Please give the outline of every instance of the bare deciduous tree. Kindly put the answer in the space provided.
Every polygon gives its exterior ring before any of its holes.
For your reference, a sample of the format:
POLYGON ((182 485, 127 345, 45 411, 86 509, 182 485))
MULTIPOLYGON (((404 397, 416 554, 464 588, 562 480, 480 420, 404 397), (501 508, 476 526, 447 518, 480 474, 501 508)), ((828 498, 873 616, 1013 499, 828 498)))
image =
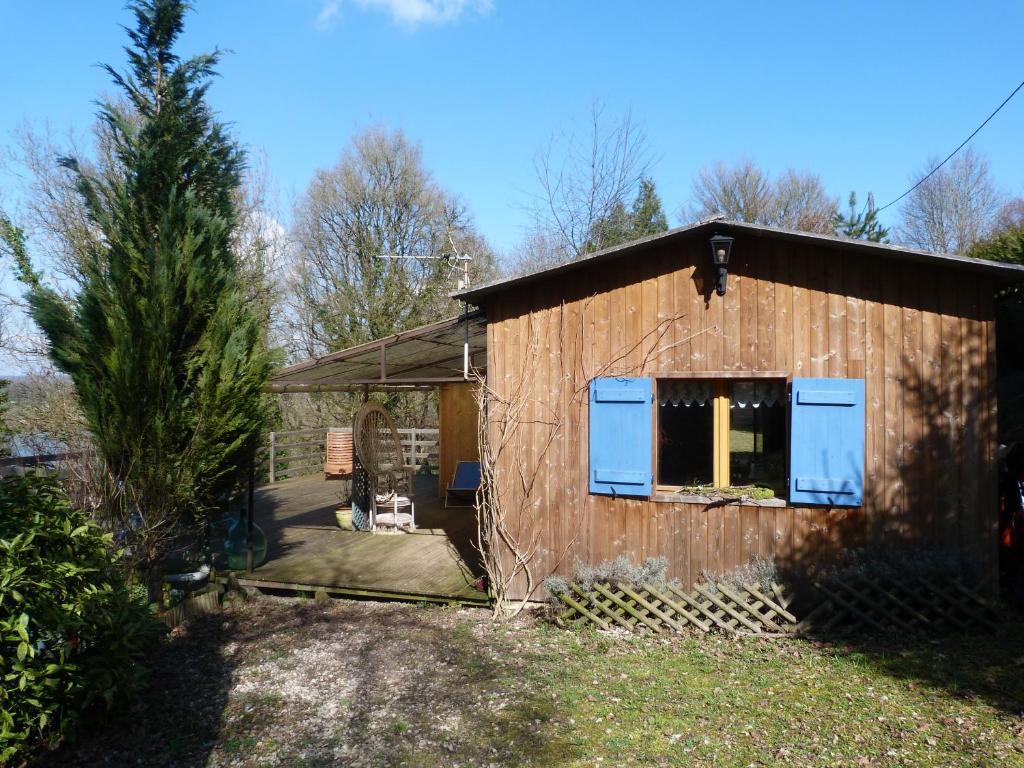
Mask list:
POLYGON ((764 171, 751 160, 745 159, 732 167, 720 162, 711 167, 702 168, 692 185, 693 203, 691 217, 695 219, 721 214, 735 220, 753 223, 767 223, 771 215, 773 192, 771 183, 764 171))
POLYGON ((541 250, 527 246, 533 258, 542 253, 552 260, 564 254, 575 259, 595 248, 593 234, 596 223, 610 217, 617 206, 625 206, 636 196, 641 180, 648 176, 652 162, 645 133, 628 112, 614 121, 607 116, 603 104, 593 103, 585 130, 556 134, 534 158, 535 172, 540 190, 532 207, 536 230, 549 242, 558 242, 558 247, 541 250))
POLYGON ((508 259, 507 269, 513 276, 534 272, 550 266, 572 260, 574 252, 567 249, 564 241, 559 234, 546 229, 534 227, 528 231, 521 241, 517 243, 508 259))
POLYGON ((56 137, 49 124, 37 129, 25 123, 16 129, 10 160, 24 178, 24 202, 18 222, 41 254, 46 254, 46 268, 66 290, 72 291, 81 286, 83 272, 81 266, 99 237, 77 190, 75 174, 60 164, 61 157, 80 158, 81 168, 109 177, 116 172, 116 164, 109 150, 109 128, 97 120, 87 138, 70 134, 62 139, 56 137))
MULTIPOLYGON (((897 232, 898 239, 903 244, 935 252, 965 253, 975 244, 993 234, 999 212, 1005 200, 991 177, 988 160, 968 148, 920 184, 906 199, 901 209, 902 223, 897 232)), ((914 183, 925 177, 938 161, 929 161, 927 168, 913 179, 914 183)))
POLYGON ((287 232, 282 224, 265 155, 250 153, 249 163, 246 168, 242 186, 236 194, 236 204, 239 216, 238 227, 234 234, 233 243, 241 277, 252 301, 256 302, 275 342, 283 331, 283 285, 287 271, 288 239, 287 232))
POLYGON ((838 207, 837 199, 828 195, 819 177, 814 174, 788 170, 772 180, 768 174, 750 159, 744 159, 732 167, 721 162, 701 170, 692 187, 694 201, 685 217, 695 220, 719 214, 735 220, 798 230, 832 234, 834 230, 834 222, 838 207))
MULTIPOLYGON (((71 135, 64 143, 59 142, 48 127, 39 130, 23 125, 17 132, 17 147, 14 160, 27 172, 28 180, 24 222, 36 239, 42 238, 41 250, 51 255, 52 266, 60 276, 77 283, 81 277, 81 264, 98 235, 83 206, 74 175, 59 162, 62 157, 89 158, 80 140, 71 135)), ((254 291, 261 296, 267 286, 255 284, 280 266, 283 228, 278 224, 271 203, 271 184, 266 157, 258 154, 248 160, 243 186, 236 192, 241 222, 235 238, 236 255, 242 266, 251 276, 254 291)), ((81 162, 82 167, 108 176, 120 173, 110 147, 109 129, 103 121, 97 121, 92 130, 93 158, 81 162)), ((130 116, 131 106, 118 100, 121 109, 130 116)))
POLYGON ((820 179, 816 174, 802 173, 789 169, 775 180, 774 222, 776 226, 803 231, 830 234, 834 231, 835 216, 838 210, 837 199, 828 195, 820 179))
POLYGON ((996 217, 994 228, 996 233, 1014 229, 1019 229, 1024 228, 1024 197, 1016 197, 1011 199, 1002 205, 996 217))
MULTIPOLYGON (((495 275, 494 254, 457 198, 436 183, 424 166, 421 149, 400 132, 373 125, 354 138, 335 167, 318 171, 295 210, 287 291, 288 348, 293 357, 316 356, 458 314, 462 307, 449 296, 457 288, 462 264, 443 258, 457 253, 470 255, 470 280, 474 285, 495 275)), ((285 422, 295 426, 347 424, 359 402, 359 395, 323 394, 290 399, 283 404, 285 422)), ((404 425, 426 426, 436 419, 436 397, 412 393, 387 397, 389 407, 404 425)))
POLYGON ((294 256, 289 290, 293 337, 303 355, 312 356, 384 336, 457 313, 459 307, 448 296, 457 286, 456 265, 440 258, 455 251, 472 255, 472 276, 479 281, 492 271, 493 256, 485 241, 474 230, 464 207, 449 193, 436 184, 423 165, 421 150, 402 133, 377 126, 358 134, 335 167, 318 172, 296 208, 293 234, 294 256))

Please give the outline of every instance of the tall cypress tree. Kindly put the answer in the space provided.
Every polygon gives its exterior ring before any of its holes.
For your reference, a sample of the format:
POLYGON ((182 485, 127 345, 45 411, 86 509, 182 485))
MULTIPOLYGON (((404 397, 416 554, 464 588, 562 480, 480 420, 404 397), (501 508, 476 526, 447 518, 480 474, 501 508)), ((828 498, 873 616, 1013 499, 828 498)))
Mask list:
POLYGON ((46 336, 54 364, 72 379, 96 446, 107 467, 109 480, 103 506, 119 525, 143 569, 149 572, 175 539, 198 523, 240 482, 253 458, 269 412, 260 391, 271 369, 264 328, 245 298, 230 241, 239 219, 233 196, 244 169, 245 155, 213 115, 205 97, 219 57, 218 51, 181 61, 173 50, 189 6, 181 0, 140 0, 131 6, 135 21, 126 50, 130 67, 123 73, 106 66, 125 101, 100 103, 99 117, 108 130, 117 172, 99 176, 72 158, 62 161, 72 173, 99 236, 86 264, 83 286, 69 302, 44 284, 30 264, 20 232, 8 222, 1 228, 19 263, 33 318, 46 336))

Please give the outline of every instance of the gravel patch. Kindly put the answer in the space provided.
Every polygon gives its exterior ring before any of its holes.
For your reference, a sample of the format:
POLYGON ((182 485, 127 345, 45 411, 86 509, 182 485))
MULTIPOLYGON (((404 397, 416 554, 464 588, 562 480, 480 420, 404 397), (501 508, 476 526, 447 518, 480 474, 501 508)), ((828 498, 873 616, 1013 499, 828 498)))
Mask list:
POLYGON ((115 721, 98 725, 89 738, 42 757, 41 766, 279 766, 520 765, 540 746, 536 726, 545 721, 547 706, 515 676, 524 655, 505 651, 510 629, 496 630, 482 609, 345 601, 327 602, 261 597, 174 630, 154 658, 151 684, 142 701, 115 721))

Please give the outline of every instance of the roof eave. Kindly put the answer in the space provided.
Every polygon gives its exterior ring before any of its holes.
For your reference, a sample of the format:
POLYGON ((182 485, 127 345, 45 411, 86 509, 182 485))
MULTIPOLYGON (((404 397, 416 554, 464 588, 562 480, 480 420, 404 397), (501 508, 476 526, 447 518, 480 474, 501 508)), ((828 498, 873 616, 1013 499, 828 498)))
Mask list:
POLYGON ((620 258, 654 246, 695 235, 702 231, 739 232, 759 237, 767 236, 785 240, 816 243, 824 247, 845 249, 870 253, 884 257, 936 264, 990 274, 1003 282, 1024 281, 1024 266, 951 254, 939 253, 831 235, 812 233, 722 219, 701 221, 590 254, 579 259, 516 277, 496 281, 465 291, 454 293, 451 297, 478 306, 481 300, 497 293, 580 269, 590 265, 620 258))

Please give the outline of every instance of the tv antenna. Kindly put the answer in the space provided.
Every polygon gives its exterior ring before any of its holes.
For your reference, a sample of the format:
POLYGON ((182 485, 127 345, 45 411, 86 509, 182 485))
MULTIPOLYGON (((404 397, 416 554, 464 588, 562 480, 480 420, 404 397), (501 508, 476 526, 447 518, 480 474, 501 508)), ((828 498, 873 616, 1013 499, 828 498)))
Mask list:
POLYGON ((451 251, 436 255, 407 255, 381 254, 377 258, 405 261, 443 261, 449 264, 449 279, 458 273, 457 290, 461 291, 470 288, 469 267, 472 257, 466 253, 460 253, 454 242, 450 232, 448 236, 451 251))

